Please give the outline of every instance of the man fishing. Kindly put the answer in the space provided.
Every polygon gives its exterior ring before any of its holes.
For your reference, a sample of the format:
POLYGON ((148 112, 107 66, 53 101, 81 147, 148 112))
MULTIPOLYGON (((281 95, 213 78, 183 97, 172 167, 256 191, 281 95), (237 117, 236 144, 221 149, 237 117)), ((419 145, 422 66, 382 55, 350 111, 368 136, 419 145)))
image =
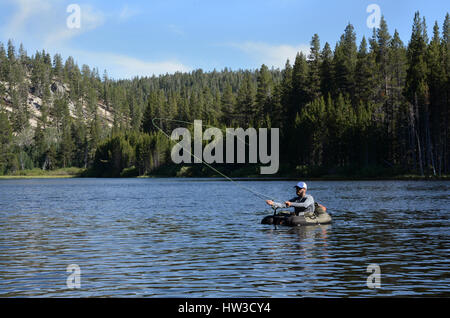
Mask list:
POLYGON ((284 204, 275 202, 271 200, 266 200, 267 204, 277 208, 294 207, 295 209, 295 215, 302 215, 306 212, 307 213, 314 213, 315 208, 314 199, 310 194, 306 194, 307 186, 305 182, 298 182, 295 187, 297 196, 289 200, 284 202, 284 204))

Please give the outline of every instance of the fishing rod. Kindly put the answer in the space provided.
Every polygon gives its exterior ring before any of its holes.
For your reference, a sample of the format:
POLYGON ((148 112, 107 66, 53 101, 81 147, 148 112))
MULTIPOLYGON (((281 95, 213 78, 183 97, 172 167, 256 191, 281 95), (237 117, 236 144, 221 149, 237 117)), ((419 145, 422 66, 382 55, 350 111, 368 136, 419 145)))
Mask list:
MULTIPOLYGON (((244 186, 238 183, 234 180, 204 161, 203 159, 198 157, 190 151, 186 149, 183 147, 182 149, 198 160, 217 173, 226 179, 242 189, 243 189, 251 193, 261 199, 264 200, 274 198, 264 194, 247 187, 244 186)), ((181 123, 186 123, 192 125, 192 123, 187 121, 170 119, 164 118, 153 118, 151 123, 167 137, 172 141, 171 137, 165 132, 162 128, 155 124, 155 120, 163 120, 181 123)), ((214 126, 200 124, 202 125, 200 126, 208 127, 212 127, 214 126)), ((237 136, 235 136, 239 139, 247 145, 249 145, 248 144, 237 136)))

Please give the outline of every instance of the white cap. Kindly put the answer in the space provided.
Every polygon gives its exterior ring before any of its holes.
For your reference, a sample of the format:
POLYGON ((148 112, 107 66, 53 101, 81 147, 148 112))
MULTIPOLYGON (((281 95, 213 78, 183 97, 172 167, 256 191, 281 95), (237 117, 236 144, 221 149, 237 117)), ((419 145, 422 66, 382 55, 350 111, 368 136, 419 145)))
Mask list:
POLYGON ((305 182, 298 182, 295 187, 304 188, 306 190, 307 190, 307 186, 305 182))

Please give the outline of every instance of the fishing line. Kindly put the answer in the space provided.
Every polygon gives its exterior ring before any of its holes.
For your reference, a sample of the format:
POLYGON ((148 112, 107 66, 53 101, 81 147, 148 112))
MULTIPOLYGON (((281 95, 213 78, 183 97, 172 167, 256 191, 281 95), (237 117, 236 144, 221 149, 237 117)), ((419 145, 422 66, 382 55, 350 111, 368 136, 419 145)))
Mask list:
MULTIPOLYGON (((250 192, 259 198, 263 200, 269 199, 273 200, 273 197, 270 197, 264 194, 242 185, 237 182, 223 173, 213 167, 202 159, 193 154, 188 150, 183 147, 182 149, 198 160, 202 163, 234 184, 242 189, 243 189, 250 192)), ((169 140, 173 141, 169 135, 161 128, 157 125, 156 125, 154 121, 157 120, 163 120, 175 122, 184 123, 191 125, 193 124, 190 122, 179 120, 170 119, 162 118, 153 118, 152 120, 152 124, 158 129, 167 137, 169 138, 169 140)), ((249 145, 248 144, 237 136, 235 136, 239 139, 247 145, 249 145)), ((208 127, 212 127, 214 126, 207 125, 203 125, 203 123, 201 126, 208 127)))

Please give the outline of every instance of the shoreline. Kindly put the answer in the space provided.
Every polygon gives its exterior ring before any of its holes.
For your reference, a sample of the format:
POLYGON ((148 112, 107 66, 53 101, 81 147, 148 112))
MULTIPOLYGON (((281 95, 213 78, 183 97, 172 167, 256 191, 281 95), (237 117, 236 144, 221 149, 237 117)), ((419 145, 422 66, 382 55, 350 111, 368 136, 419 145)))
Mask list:
MULTIPOLYGON (((450 180, 450 175, 443 175, 439 176, 429 175, 419 175, 411 173, 398 174, 385 172, 378 175, 373 174, 369 175, 359 174, 350 175, 343 173, 309 175, 298 171, 292 171, 292 174, 288 174, 286 170, 278 174, 272 175, 260 175, 249 169, 242 169, 233 171, 225 171, 227 177, 235 181, 293 181, 302 179, 312 181, 420 181, 435 180, 446 181, 450 180)), ((210 179, 227 181, 228 179, 221 175, 216 173, 210 173, 203 170, 185 170, 190 173, 179 173, 185 169, 162 169, 156 170, 153 174, 141 175, 140 176, 135 173, 128 173, 117 176, 107 175, 100 176, 85 168, 70 167, 51 170, 42 170, 38 168, 18 171, 14 174, 0 175, 0 180, 11 179, 35 179, 68 178, 152 178, 198 179, 210 179)))
MULTIPOLYGON (((450 175, 438 176, 403 175, 398 176, 363 177, 339 176, 307 177, 306 176, 288 177, 279 176, 275 177, 260 177, 250 176, 230 177, 235 181, 294 181, 302 179, 313 181, 450 181, 450 175)), ((45 179, 84 178, 109 179, 116 178, 124 179, 143 178, 166 178, 183 179, 187 180, 192 179, 211 179, 227 181, 227 179, 221 176, 181 176, 159 175, 132 176, 122 177, 93 177, 76 174, 42 174, 38 175, 1 175, 0 180, 15 179, 45 179)))
POLYGON ((76 175, 44 175, 32 176, 34 175, 29 176, 21 175, 2 175, 4 176, 0 176, 0 180, 13 179, 54 179, 73 178, 84 178, 76 175))

